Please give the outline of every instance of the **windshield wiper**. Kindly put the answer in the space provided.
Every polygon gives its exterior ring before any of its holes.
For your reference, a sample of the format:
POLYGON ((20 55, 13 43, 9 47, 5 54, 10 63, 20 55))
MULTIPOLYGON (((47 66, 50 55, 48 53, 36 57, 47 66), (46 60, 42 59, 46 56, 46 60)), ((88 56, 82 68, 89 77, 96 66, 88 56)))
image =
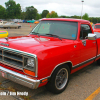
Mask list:
POLYGON ((39 33, 35 32, 30 32, 33 33, 35 34, 33 35, 37 35, 40 36, 39 33))
POLYGON ((53 37, 56 37, 60 39, 61 40, 62 40, 58 35, 50 34, 45 34, 53 37))

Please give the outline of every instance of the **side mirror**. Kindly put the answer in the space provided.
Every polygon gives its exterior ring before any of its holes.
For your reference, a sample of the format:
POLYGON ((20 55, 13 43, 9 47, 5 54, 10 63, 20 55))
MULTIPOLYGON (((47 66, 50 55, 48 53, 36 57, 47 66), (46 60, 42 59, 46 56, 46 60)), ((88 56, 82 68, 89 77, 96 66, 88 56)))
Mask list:
POLYGON ((8 37, 9 33, 8 35, 8 31, 0 30, 0 38, 3 38, 8 37))
POLYGON ((88 39, 91 40, 96 40, 97 36, 96 38, 96 34, 89 33, 88 35, 88 39))

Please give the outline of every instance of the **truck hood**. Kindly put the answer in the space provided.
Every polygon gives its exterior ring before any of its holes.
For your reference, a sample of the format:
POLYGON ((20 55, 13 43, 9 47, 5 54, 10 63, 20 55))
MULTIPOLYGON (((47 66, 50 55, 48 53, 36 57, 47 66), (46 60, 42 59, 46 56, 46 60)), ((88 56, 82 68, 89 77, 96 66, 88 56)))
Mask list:
POLYGON ((92 31, 97 32, 99 32, 100 34, 100 29, 95 29, 92 31))
POLYGON ((10 48, 19 50, 31 53, 33 53, 37 50, 41 49, 52 48, 56 46, 58 47, 59 46, 67 45, 72 43, 73 40, 67 40, 67 41, 66 43, 66 39, 60 40, 59 38, 49 37, 43 36, 37 37, 23 36, 20 36, 16 37, 9 37, 7 42, 7 39, 0 39, 0 46, 4 46, 10 48))

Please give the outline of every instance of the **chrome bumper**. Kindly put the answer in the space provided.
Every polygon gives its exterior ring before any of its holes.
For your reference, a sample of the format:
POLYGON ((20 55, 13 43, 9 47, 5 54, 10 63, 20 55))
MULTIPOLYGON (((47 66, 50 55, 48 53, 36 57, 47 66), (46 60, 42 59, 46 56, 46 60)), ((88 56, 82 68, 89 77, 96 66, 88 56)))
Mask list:
POLYGON ((30 88, 33 89, 39 88, 38 87, 40 83, 40 80, 31 79, 26 76, 27 75, 20 74, 16 72, 12 71, 1 66, 0 67, 0 76, 1 76, 10 80, 17 83, 30 88))

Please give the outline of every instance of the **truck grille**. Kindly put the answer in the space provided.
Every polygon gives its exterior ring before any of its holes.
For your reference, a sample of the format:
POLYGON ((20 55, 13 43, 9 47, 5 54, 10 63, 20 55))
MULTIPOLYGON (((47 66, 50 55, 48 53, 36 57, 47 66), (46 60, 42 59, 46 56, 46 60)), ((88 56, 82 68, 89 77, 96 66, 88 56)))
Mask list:
POLYGON ((37 77, 37 71, 38 67, 36 66, 38 66, 37 57, 35 54, 33 54, 26 52, 14 49, 2 46, 0 46, 0 63, 4 64, 5 65, 13 67, 17 69, 24 70, 22 69, 27 69, 35 72, 35 77, 37 77), (32 67, 27 65, 27 61, 29 58, 34 59, 35 62, 34 63, 35 67, 32 67))
POLYGON ((0 62, 5 63, 12 66, 19 68, 23 68, 24 60, 24 59, 23 55, 19 54, 15 52, 8 51, 6 50, 0 49, 0 62))

